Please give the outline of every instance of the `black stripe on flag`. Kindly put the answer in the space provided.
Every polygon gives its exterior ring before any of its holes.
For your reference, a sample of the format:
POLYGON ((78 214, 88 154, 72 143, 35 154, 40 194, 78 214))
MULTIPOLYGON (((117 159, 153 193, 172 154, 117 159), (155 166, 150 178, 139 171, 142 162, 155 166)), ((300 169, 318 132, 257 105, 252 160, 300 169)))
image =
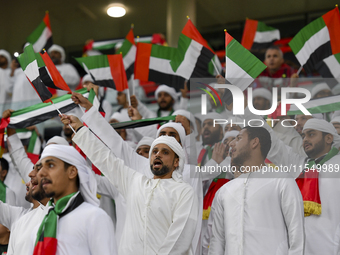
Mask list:
POLYGON ((130 79, 132 74, 134 74, 134 63, 133 63, 125 70, 126 72, 127 79, 129 82, 129 78, 130 79))
POLYGON ((327 42, 319 47, 312 53, 304 66, 303 65, 304 69, 309 73, 312 73, 316 68, 317 64, 322 61, 326 58, 332 55, 332 51, 330 41, 327 42))
POLYGON ((180 89, 184 88, 184 84, 185 80, 183 77, 165 73, 160 72, 155 70, 149 69, 149 81, 155 81, 153 82, 164 84, 174 88, 176 91, 180 91, 180 89))
POLYGON ((32 81, 32 84, 34 88, 43 102, 44 102, 52 97, 52 96, 51 92, 47 89, 45 85, 40 78, 41 77, 37 77, 36 79, 32 81))
POLYGON ((46 86, 51 88, 60 90, 60 88, 56 86, 55 85, 50 76, 48 72, 47 73, 47 69, 44 65, 44 67, 40 67, 39 70, 40 77, 43 82, 46 86))
POLYGON ((53 39, 51 35, 46 42, 44 48, 47 52, 48 50, 53 44, 53 39))
POLYGON ((213 76, 209 73, 208 65, 214 56, 214 53, 213 53, 208 49, 204 47, 202 47, 200 56, 197 59, 197 61, 192 74, 191 77, 192 78, 209 78, 213 76))
POLYGON ((115 89, 116 89, 114 81, 111 79, 107 80, 95 80, 95 84, 99 86, 105 87, 109 87, 115 89))
POLYGON ((338 82, 334 77, 326 63, 324 61, 320 61, 315 67, 319 74, 324 78, 328 78, 330 79, 325 79, 326 83, 330 86, 332 87, 338 84, 338 82))
POLYGON ((251 48, 251 50, 257 50, 266 49, 270 47, 275 41, 277 41, 275 38, 274 40, 270 42, 262 43, 253 42, 253 44, 251 48))
MULTIPOLYGON (((24 119, 23 121, 13 124, 10 123, 8 126, 10 128, 18 129, 19 128, 25 128, 30 126, 35 125, 50 119, 59 115, 58 111, 53 108, 54 109, 50 111, 43 114, 37 115, 35 115, 30 118, 24 119)), ((77 107, 77 105, 73 103, 70 104, 60 108, 59 109, 61 113, 65 113, 77 107)))

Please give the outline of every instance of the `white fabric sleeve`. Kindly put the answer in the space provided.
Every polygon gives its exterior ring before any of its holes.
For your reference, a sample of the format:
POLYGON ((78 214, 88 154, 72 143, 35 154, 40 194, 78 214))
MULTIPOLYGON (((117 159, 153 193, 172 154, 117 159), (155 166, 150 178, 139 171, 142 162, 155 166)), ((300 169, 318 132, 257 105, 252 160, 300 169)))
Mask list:
POLYGON ((115 200, 118 197, 119 193, 118 191, 106 177, 95 174, 95 178, 97 182, 97 193, 101 195, 103 195, 115 200))
POLYGON ((288 255, 299 254, 304 255, 304 243, 305 239, 304 234, 304 207, 301 193, 294 179, 286 178, 284 181, 284 185, 281 191, 281 205, 282 211, 287 228, 289 244, 289 250, 288 255))
POLYGON ((153 118, 157 117, 157 114, 154 112, 150 110, 139 100, 138 99, 138 104, 137 109, 142 117, 145 118, 153 118))
POLYGON ((131 188, 131 184, 134 178, 140 174, 128 167, 124 165, 124 161, 116 157, 108 147, 98 139, 95 135, 90 132, 88 128, 84 127, 78 131, 72 139, 92 162, 108 179, 117 189, 125 198, 131 188))
POLYGON ((216 201, 214 205, 214 210, 212 228, 212 236, 210 241, 209 252, 208 254, 212 255, 221 254, 225 254, 225 232, 224 227, 225 229, 224 222, 224 210, 222 197, 223 196, 219 195, 214 197, 216 201))
POLYGON ((13 206, 16 206, 16 198, 15 194, 12 190, 7 187, 6 190, 6 203, 13 206))
POLYGON ((10 230, 14 222, 16 221, 22 216, 27 213, 30 209, 28 209, 21 207, 12 206, 6 203, 3 203, 1 200, 0 202, 0 224, 4 225, 6 227, 10 230))
POLYGON ((183 98, 181 95, 180 100, 180 101, 176 110, 179 109, 187 110, 188 108, 188 103, 189 99, 187 98, 183 98))
POLYGON ((185 136, 185 148, 184 148, 188 155, 188 164, 195 165, 197 165, 197 159, 198 157, 197 152, 196 143, 192 144, 191 140, 192 141, 196 141, 195 137, 194 136, 193 132, 188 135, 185 136))
POLYGON ((10 135, 7 139, 9 150, 10 155, 14 164, 18 170, 20 175, 25 182, 26 183, 30 181, 30 179, 28 175, 33 169, 34 165, 30 159, 28 157, 26 153, 23 145, 17 134, 10 135))
POLYGON ((92 254, 109 254, 116 255, 118 254, 116 244, 113 240, 115 239, 114 227, 112 221, 105 211, 101 210, 89 219, 88 226, 88 236, 90 252, 92 254))
POLYGON ((192 240, 195 234, 196 226, 199 219, 198 210, 198 201, 196 195, 191 187, 182 192, 175 209, 173 213, 173 219, 172 223, 169 228, 167 235, 157 253, 158 254, 171 254, 175 255, 182 254, 188 254, 188 252, 191 248, 192 240))
POLYGON ((133 148, 126 142, 122 138, 102 116, 95 108, 96 107, 91 107, 82 117, 82 119, 96 136, 107 145, 116 157, 123 160, 127 166, 146 175, 151 174, 151 171, 145 172, 150 168, 148 159, 137 154, 133 148))

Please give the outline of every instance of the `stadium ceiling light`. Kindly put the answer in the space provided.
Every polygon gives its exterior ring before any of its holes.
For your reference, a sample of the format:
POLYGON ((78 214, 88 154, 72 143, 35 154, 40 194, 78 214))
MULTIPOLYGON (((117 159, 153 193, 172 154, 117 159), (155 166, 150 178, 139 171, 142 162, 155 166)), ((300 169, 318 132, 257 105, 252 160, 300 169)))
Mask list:
POLYGON ((125 6, 121 4, 116 3, 114 4, 110 4, 107 8, 107 14, 111 17, 117 18, 122 17, 126 14, 126 10, 125 6))

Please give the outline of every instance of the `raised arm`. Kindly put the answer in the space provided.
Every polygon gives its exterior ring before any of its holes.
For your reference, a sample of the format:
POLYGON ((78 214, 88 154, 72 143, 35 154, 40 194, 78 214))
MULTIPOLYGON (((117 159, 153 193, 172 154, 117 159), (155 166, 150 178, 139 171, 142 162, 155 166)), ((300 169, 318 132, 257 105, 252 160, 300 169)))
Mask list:
POLYGON ((4 225, 6 227, 11 230, 11 228, 14 222, 18 220, 18 219, 29 211, 30 210, 22 207, 20 207, 12 206, 6 203, 3 203, 1 200, 0 203, 0 224, 4 225))

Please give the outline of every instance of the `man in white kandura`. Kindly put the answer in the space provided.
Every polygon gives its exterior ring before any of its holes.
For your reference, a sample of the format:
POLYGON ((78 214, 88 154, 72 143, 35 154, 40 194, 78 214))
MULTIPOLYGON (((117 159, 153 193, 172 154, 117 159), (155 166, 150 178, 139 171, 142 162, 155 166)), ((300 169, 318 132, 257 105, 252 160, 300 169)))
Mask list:
POLYGON ((271 174, 264 174, 265 165, 264 161, 271 146, 271 140, 269 132, 261 127, 249 127, 244 128, 230 144, 231 148, 231 165, 243 173, 237 178, 224 185, 215 197, 212 212, 214 216, 212 232, 213 236, 210 243, 209 254, 214 255, 242 255, 252 254, 270 255, 277 254, 304 255, 304 227, 302 198, 295 180, 280 174, 278 178, 271 174))
POLYGON ((151 179, 125 166, 124 161, 116 157, 111 150, 107 147, 77 119, 70 116, 64 116, 61 120, 65 123, 71 120, 71 125, 78 131, 73 140, 87 156, 103 173, 113 184, 124 197, 127 204, 127 212, 125 225, 119 246, 119 254, 143 254, 147 255, 158 254, 193 254, 191 245, 195 232, 198 219, 198 202, 193 188, 188 184, 183 182, 181 173, 183 169, 185 158, 184 151, 175 138, 166 136, 157 138, 152 144, 150 151, 150 167, 154 177, 151 179))

